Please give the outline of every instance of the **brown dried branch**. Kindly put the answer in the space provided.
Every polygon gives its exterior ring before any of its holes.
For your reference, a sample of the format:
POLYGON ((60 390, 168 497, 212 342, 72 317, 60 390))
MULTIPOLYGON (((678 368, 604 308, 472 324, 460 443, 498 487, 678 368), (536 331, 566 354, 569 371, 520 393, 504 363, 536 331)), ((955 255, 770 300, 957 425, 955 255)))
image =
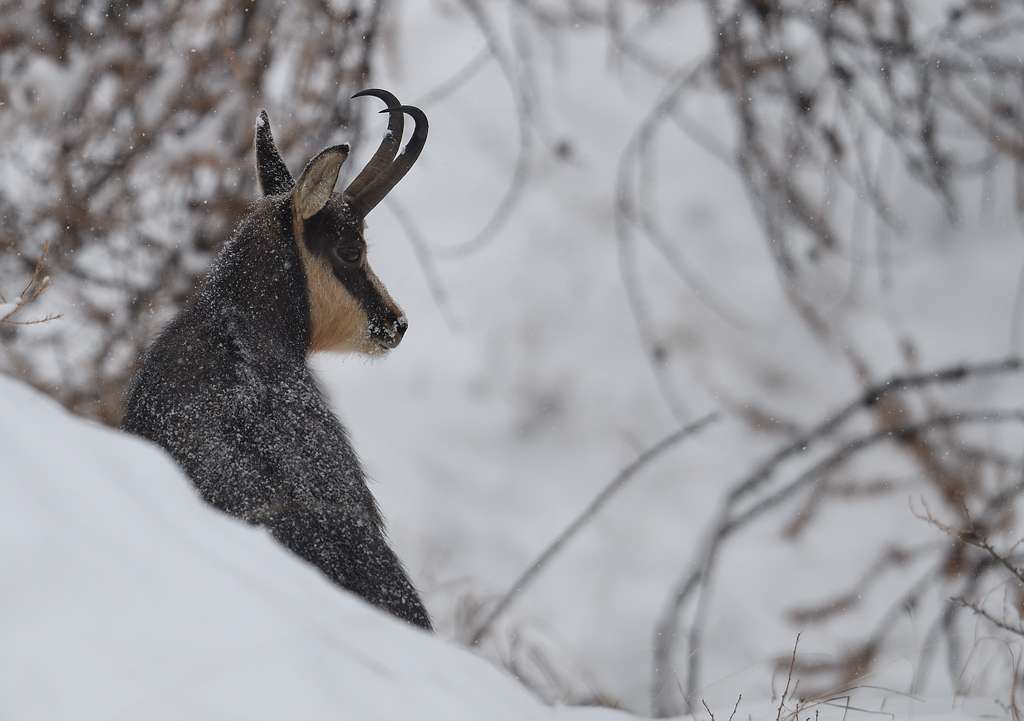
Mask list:
MULTIPOLYGON (((801 634, 798 633, 795 640, 788 671, 786 685, 780 697, 776 721, 782 721, 783 713, 786 707, 786 701, 790 693, 790 689, 793 678, 793 672, 796 665, 797 657, 797 651, 801 634)), ((795 692, 795 688, 792 690, 795 692)))
POLYGON ((49 248, 49 243, 46 243, 43 248, 33 270, 32 274, 18 297, 9 302, 4 296, 0 287, 0 324, 17 325, 30 325, 48 322, 61 317, 61 313, 51 314, 41 318, 26 321, 16 320, 12 317, 35 301, 44 290, 49 286, 50 280, 49 276, 44 275, 44 264, 49 248))

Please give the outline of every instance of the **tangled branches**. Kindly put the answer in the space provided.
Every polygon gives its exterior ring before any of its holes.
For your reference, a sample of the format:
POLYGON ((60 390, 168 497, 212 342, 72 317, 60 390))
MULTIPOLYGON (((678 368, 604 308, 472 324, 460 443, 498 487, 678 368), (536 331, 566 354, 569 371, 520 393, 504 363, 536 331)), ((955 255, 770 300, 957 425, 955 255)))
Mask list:
MULTIPOLYGON (((910 460, 924 484, 921 492, 939 498, 947 510, 976 529, 975 538, 1013 528, 1013 504, 1024 494, 1024 461, 1009 443, 991 440, 979 444, 969 432, 970 427, 1018 427, 1001 438, 1020 438, 1024 422, 1024 408, 998 407, 944 411, 933 391, 938 387, 1022 372, 1024 365, 1018 358, 998 362, 949 368, 934 372, 894 377, 863 392, 860 396, 784 446, 728 492, 721 511, 705 535, 690 572, 679 581, 654 630, 653 698, 657 715, 675 715, 700 691, 702 641, 713 579, 726 542, 765 515, 798 505, 788 533, 801 533, 824 502, 877 492, 891 492, 893 484, 863 478, 850 468, 852 461, 888 445, 910 460), (685 699, 674 697, 676 667, 673 658, 682 657, 681 646, 686 648, 685 699), (854 430, 859 415, 874 420, 867 428, 854 430), (686 614, 685 630, 679 626, 686 614)), ((823 623, 850 610, 887 567, 923 567, 921 574, 857 643, 826 662, 798 662, 795 669, 807 683, 817 677, 831 692, 854 683, 870 673, 890 635, 932 588, 961 587, 960 596, 971 596, 992 564, 991 558, 969 553, 967 538, 961 534, 939 548, 887 548, 864 576, 854 580, 844 597, 829 599, 815 608, 795 611, 791 620, 802 625, 823 623)), ((944 641, 951 675, 956 679, 963 669, 962 645, 954 626, 956 606, 939 610, 926 639, 916 684, 925 683, 934 646, 944 641)))
POLYGON ((277 118, 287 109, 289 122, 280 124, 279 142, 286 157, 309 157, 318 147, 358 135, 359 119, 348 98, 367 78, 384 3, 376 0, 315 4, 256 0, 241 2, 40 3, 0 0, 4 24, 0 41, 0 273, 12 283, 30 277, 43 244, 52 247, 47 263, 53 287, 41 302, 64 311, 70 321, 7 339, 0 351, 0 369, 14 371, 76 411, 111 422, 119 417, 123 389, 139 350, 188 295, 215 251, 243 212, 254 190, 250 151, 255 113, 262 104, 277 118))
POLYGON ((1024 211, 1024 63, 1015 50, 1024 39, 1024 7, 1009 1, 930 4, 901 0, 814 2, 704 0, 662 4, 624 31, 621 19, 602 18, 622 55, 661 77, 661 92, 621 155, 616 218, 623 280, 642 340, 668 406, 678 410, 681 404, 665 367, 667 349, 652 318, 636 258, 638 238, 649 243, 698 299, 727 322, 741 327, 741 316, 686 262, 685 239, 667 229, 654 199, 663 137, 679 131, 733 169, 744 184, 787 297, 809 329, 824 343, 838 344, 844 310, 863 296, 868 279, 884 287, 891 277, 892 242, 906 230, 896 194, 908 177, 929 190, 951 221, 960 217, 964 188, 981 178, 984 198, 997 196, 994 178, 1015 177, 1014 203, 1024 211), (709 51, 685 62, 655 61, 639 40, 665 13, 698 4, 711 27, 709 51), (698 121, 691 109, 712 102, 725 107, 726 121, 721 128, 698 121))
MULTIPOLYGON (((530 172, 547 115, 540 83, 542 48, 572 34, 599 31, 607 38, 613 68, 637 70, 659 91, 620 154, 615 210, 622 280, 663 398, 681 421, 689 416, 665 366, 669 349, 653 319, 638 259, 638 240, 649 244, 698 300, 731 325, 744 326, 743 315, 687 261, 686 234, 671 228, 657 199, 663 168, 673 166, 666 141, 679 134, 699 144, 734 171, 744 184, 786 296, 821 342, 837 343, 844 309, 863 295, 868 281, 885 286, 891 278, 892 246, 906 228, 898 196, 908 178, 927 189, 951 221, 961 217, 965 188, 981 179, 984 198, 997 194, 994 178, 1015 178, 1014 203, 1024 210, 1024 63, 1016 52, 1024 38, 1024 8, 1012 0, 927 2, 911 0, 676 0, 654 3, 626 0, 598 4, 574 0, 514 0, 498 5, 465 0, 461 3, 486 42, 486 48, 426 100, 438 101, 468 81, 490 61, 497 62, 514 100, 519 131, 519 151, 508 190, 483 230, 465 243, 438 248, 424 240, 406 216, 403 220, 432 274, 434 261, 476 253, 492 240, 514 208, 530 172), (706 26, 705 37, 682 48, 659 37, 662 27, 695 37, 692 26, 706 26), (722 109, 710 122, 697 110, 711 105, 722 109)), ((557 142, 547 142, 550 153, 572 152, 557 142)))
MULTIPOLYGON (((967 192, 980 189, 985 202, 1009 188, 1018 213, 1024 210, 1024 64, 1018 50, 1024 40, 1024 6, 1013 0, 812 0, 611 0, 510 0, 496 5, 462 0, 488 45, 438 92, 446 94, 495 58, 515 97, 522 137, 543 133, 537 47, 573 33, 600 32, 607 41, 611 68, 642 78, 652 100, 619 155, 614 212, 620 272, 646 354, 666 402, 681 423, 688 419, 684 391, 669 370, 671 344, 651 311, 653 291, 645 281, 639 247, 646 242, 697 300, 738 329, 747 323, 732 303, 688 263, 685 234, 673 228, 666 214, 676 189, 658 184, 675 164, 666 139, 674 134, 696 142, 734 171, 744 185, 785 295, 815 340, 847 360, 865 392, 807 433, 796 433, 777 454, 731 491, 688 575, 681 580, 657 625, 653 690, 656 711, 666 714, 682 710, 675 689, 676 658, 685 658, 684 696, 699 691, 704 614, 722 545, 758 518, 800 507, 785 531, 793 537, 805 532, 819 507, 839 498, 888 492, 895 484, 848 476, 861 459, 888 451, 912 468, 907 472, 963 522, 969 513, 989 515, 1001 529, 1010 523, 990 504, 1018 497, 1021 460, 1008 447, 977 438, 982 427, 995 435, 1012 434, 1024 422, 1021 407, 952 408, 938 389, 1019 372, 1018 360, 947 369, 936 374, 898 376, 878 385, 866 359, 871 354, 844 335, 844 312, 886 286, 892 272, 890 256, 906 228, 899 205, 908 180, 926 192, 951 223, 963 215, 967 192), (674 39, 696 25, 705 43, 664 42, 663 28, 673 28, 674 39), (507 29, 495 18, 507 11, 507 29), (710 123, 701 110, 716 108, 710 123)), ((840 687, 870 669, 908 606, 920 606, 926 592, 974 578, 962 542, 943 549, 895 547, 883 552, 858 582, 868 587, 884 570, 913 564, 928 566, 861 642, 814 668, 801 661, 794 671, 840 687)), ((943 642, 950 671, 963 665, 953 609, 942 610, 929 630, 930 649, 943 642)), ((825 623, 856 603, 848 593, 834 603, 792 612, 798 623, 825 623)), ((497 226, 489 223, 487 233, 456 249, 459 256, 480 250, 497 226)), ((919 683, 925 683, 933 656, 922 655, 919 683)), ((443 256, 420 236, 417 243, 431 259, 443 256)))
MULTIPOLYGON (((740 134, 734 157, 758 212, 778 268, 795 291, 806 290, 805 276, 828 255, 851 258, 858 228, 845 236, 838 227, 842 216, 829 206, 866 203, 890 229, 900 223, 893 207, 890 158, 900 158, 906 171, 934 193, 951 219, 959 215, 957 180, 988 173, 999 163, 1008 163, 1017 176, 1017 204, 1024 210, 1024 68, 1017 52, 1024 30, 1024 8, 1015 2, 951 3, 945 13, 903 0, 826 3, 786 2, 705 2, 717 42, 706 77, 728 100, 740 134)), ((793 295, 815 328, 825 324, 811 298, 793 295)))

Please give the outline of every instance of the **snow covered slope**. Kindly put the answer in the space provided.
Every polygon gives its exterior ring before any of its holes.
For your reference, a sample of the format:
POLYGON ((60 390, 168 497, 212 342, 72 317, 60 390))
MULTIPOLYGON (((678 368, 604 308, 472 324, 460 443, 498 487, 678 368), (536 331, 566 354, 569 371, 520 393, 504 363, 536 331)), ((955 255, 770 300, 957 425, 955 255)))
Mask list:
POLYGON ((0 690, 0 719, 17 719, 448 719, 499 719, 622 718, 618 711, 547 708, 511 678, 474 655, 397 622, 335 587, 277 545, 267 534, 229 519, 204 504, 168 458, 150 444, 69 416, 50 400, 8 378, 0 377, 0 690))
MULTIPOLYGON (((68 415, 51 400, 6 377, 0 375, 0 719, 13 720, 88 719, 333 719, 558 720, 612 721, 629 717, 621 712, 598 708, 545 707, 509 676, 466 651, 393 620, 335 587, 274 543, 266 533, 237 522, 204 505, 166 455, 147 443, 68 415)), ((896 718, 935 719, 984 718, 999 710, 989 701, 921 703, 905 698, 871 700, 896 718)), ((753 718, 776 718, 775 704, 766 699, 740 708, 753 718)), ((846 711, 838 706, 821 706, 820 719, 841 718, 846 711)))

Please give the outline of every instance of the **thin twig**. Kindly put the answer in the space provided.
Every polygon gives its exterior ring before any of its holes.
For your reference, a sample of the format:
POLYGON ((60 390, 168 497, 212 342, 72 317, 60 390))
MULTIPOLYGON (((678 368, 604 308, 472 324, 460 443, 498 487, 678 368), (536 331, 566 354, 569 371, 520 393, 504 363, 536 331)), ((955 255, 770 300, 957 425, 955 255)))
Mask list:
POLYGON ((971 610, 976 615, 984 619, 995 626, 1011 633, 1015 635, 1024 637, 1024 626, 1019 625, 1016 627, 1010 626, 1006 622, 996 618, 984 609, 975 601, 962 597, 955 597, 950 599, 951 603, 957 606, 971 610))
POLYGON ((511 55, 505 52, 497 32, 479 0, 462 0, 462 4, 478 27, 487 43, 489 55, 494 58, 506 79, 515 107, 518 135, 518 148, 516 161, 508 187, 483 228, 470 238, 454 245, 434 248, 431 253, 437 258, 464 258, 478 252, 495 238, 518 204, 524 190, 531 170, 534 138, 531 126, 534 115, 533 104, 531 97, 532 88, 524 86, 511 55))
POLYGON ((491 46, 485 46, 462 67, 451 76, 422 95, 414 104, 420 107, 426 108, 444 100, 468 83, 476 74, 482 70, 493 57, 491 46))
POLYGON ((448 295, 438 274, 433 255, 419 227, 403 204, 396 198, 392 197, 385 200, 385 204, 391 211, 405 232, 422 271, 429 291, 435 302, 448 329, 454 334, 461 330, 461 325, 454 315, 454 311, 450 306, 448 295))
POLYGON ((776 721, 781 721, 786 699, 789 693, 794 670, 796 663, 797 650, 802 631, 798 632, 795 640, 788 672, 786 685, 780 700, 779 706, 777 712, 777 717, 776 721))
POLYGON ((702 699, 701 703, 709 715, 711 721, 716 721, 714 714, 711 710, 707 704, 705 700, 702 699))
POLYGON ((1002 360, 971 365, 960 364, 924 373, 894 376, 883 382, 867 389, 858 397, 783 448, 762 464, 760 468, 739 484, 728 496, 728 502, 733 503, 756 490, 768 480, 776 468, 784 461, 807 450, 817 441, 833 433, 855 413, 859 410, 873 406, 890 393, 925 386, 961 382, 974 377, 994 374, 1019 372, 1024 369, 1024 361, 1020 358, 1013 357, 1002 360))
MULTIPOLYGON (((61 313, 51 314, 44 317, 26 321, 13 320, 12 317, 34 301, 49 285, 50 280, 48 276, 41 277, 45 259, 50 247, 50 243, 46 242, 35 265, 33 272, 16 301, 12 302, 13 308, 5 311, 0 316, 0 324, 17 325, 31 325, 48 322, 61 317, 61 313)), ((0 303, 6 304, 6 300, 0 291, 0 303)))
POLYGON ((737 696, 737 700, 734 705, 734 707, 728 721, 733 721, 738 709, 738 707, 742 699, 742 694, 737 696))
POLYGON ((673 432, 643 452, 631 463, 621 470, 568 527, 549 545, 512 585, 469 640, 471 645, 478 645, 482 639, 492 628, 496 620, 501 616, 547 564, 598 512, 611 498, 618 491, 644 467, 683 440, 697 433, 718 418, 718 413, 711 413, 695 422, 673 432))

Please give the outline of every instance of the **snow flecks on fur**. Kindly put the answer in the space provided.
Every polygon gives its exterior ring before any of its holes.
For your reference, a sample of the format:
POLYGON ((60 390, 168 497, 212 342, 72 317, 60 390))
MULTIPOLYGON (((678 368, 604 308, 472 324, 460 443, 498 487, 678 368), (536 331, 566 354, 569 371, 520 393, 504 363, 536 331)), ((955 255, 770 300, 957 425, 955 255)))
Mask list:
POLYGON ((375 605, 417 626, 431 627, 417 593, 385 539, 380 515, 346 431, 328 406, 306 362, 310 324, 305 275, 298 248, 291 235, 290 200, 282 196, 260 204, 223 249, 199 292, 148 350, 130 393, 122 426, 163 446, 179 463, 209 503, 248 522, 265 526, 276 538, 339 585, 353 591, 375 605))

